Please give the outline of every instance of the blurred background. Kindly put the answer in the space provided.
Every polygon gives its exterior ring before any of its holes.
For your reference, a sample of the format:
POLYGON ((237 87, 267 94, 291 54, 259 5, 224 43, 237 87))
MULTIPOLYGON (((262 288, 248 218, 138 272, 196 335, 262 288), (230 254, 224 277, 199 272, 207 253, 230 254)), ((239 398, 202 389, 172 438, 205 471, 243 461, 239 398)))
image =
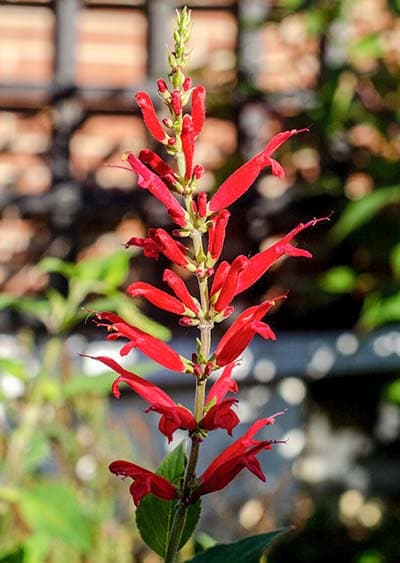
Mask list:
MULTIPOLYGON (((266 453, 262 462, 270 481, 267 486, 244 474, 225 491, 208 498, 196 541, 187 547, 187 555, 218 540, 228 541, 290 522, 296 528, 267 555, 268 562, 399 563, 400 487, 400 186, 398 177, 400 145, 400 4, 398 0, 200 0, 191 2, 193 28, 189 69, 195 83, 206 85, 208 121, 197 143, 197 161, 207 168, 200 188, 211 193, 220 182, 280 130, 310 126, 310 133, 293 138, 278 153, 287 175, 282 182, 266 172, 233 208, 224 258, 257 253, 302 221, 332 213, 331 221, 302 233, 297 242, 313 251, 313 260, 290 258, 282 261, 237 301, 236 311, 289 289, 289 298, 269 319, 278 336, 277 343, 254 342, 239 369, 241 433, 254 418, 290 407, 265 438, 288 438, 288 444, 266 453)), ((172 227, 162 205, 135 186, 135 175, 103 165, 118 162, 122 151, 154 147, 144 128, 133 99, 135 91, 146 89, 157 103, 155 80, 166 74, 165 43, 170 43, 175 4, 169 1, 22 0, 0 2, 0 468, 0 562, 5 563, 101 563, 156 562, 137 537, 127 483, 119 483, 107 473, 108 462, 119 457, 155 468, 168 447, 155 431, 155 421, 127 390, 118 403, 108 395, 113 375, 79 359, 79 352, 118 354, 87 318, 89 310, 111 309, 161 338, 171 339, 182 353, 191 354, 193 333, 175 326, 175 319, 124 295, 127 284, 140 279, 160 286, 165 261, 154 262, 121 247, 131 236, 143 236, 149 226, 172 227)), ((162 372, 138 355, 127 361, 135 371, 167 386, 169 392, 191 406, 192 382, 162 372)), ((202 468, 229 441, 220 433, 214 433, 203 449, 202 468)))

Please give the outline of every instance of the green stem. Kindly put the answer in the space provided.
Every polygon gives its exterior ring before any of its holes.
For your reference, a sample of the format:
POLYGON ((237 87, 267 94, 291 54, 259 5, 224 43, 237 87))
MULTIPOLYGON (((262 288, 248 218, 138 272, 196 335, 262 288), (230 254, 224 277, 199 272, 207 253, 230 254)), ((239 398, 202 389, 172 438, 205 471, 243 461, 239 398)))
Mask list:
MULTIPOLYGON (((166 554, 165 559, 165 563, 175 563, 187 517, 187 513, 189 508, 188 500, 190 500, 191 485, 196 473, 197 462, 199 454, 200 440, 195 436, 192 440, 182 486, 182 497, 178 500, 166 554)), ((203 278, 199 280, 199 290, 203 319, 200 324, 200 353, 202 357, 208 359, 210 352, 212 323, 207 320, 209 305, 209 297, 207 279, 203 278)), ((194 406, 194 415, 197 422, 200 422, 203 417, 204 411, 206 383, 204 371, 206 366, 203 364, 203 377, 199 377, 196 381, 196 386, 194 406)), ((195 254, 196 256, 202 253, 202 235, 197 231, 193 231, 192 238, 195 254)))

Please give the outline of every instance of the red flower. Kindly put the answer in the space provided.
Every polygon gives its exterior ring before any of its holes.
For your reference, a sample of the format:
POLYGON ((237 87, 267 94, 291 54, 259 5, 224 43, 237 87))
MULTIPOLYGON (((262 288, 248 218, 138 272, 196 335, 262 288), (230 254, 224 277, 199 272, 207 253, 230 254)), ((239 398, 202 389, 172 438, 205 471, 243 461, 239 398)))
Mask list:
POLYGON ((138 184, 141 188, 146 189, 155 197, 164 204, 170 216, 179 226, 184 227, 186 223, 185 212, 177 200, 166 185, 159 176, 146 167, 134 154, 129 152, 121 156, 122 160, 127 160, 135 173, 138 175, 138 184))
POLYGON ((179 300, 165 292, 145 282, 134 282, 127 288, 127 292, 133 297, 142 296, 155 306, 170 312, 180 315, 184 315, 193 317, 193 312, 189 309, 179 300))
POLYGON ((226 429, 229 435, 232 435, 232 430, 240 421, 236 413, 232 410, 232 406, 238 401, 233 398, 225 399, 226 393, 231 392, 236 393, 238 389, 237 382, 232 379, 232 371, 235 365, 233 362, 225 367, 221 374, 209 391, 205 403, 205 407, 207 411, 201 422, 201 427, 207 430, 213 430, 217 428, 221 428, 226 429))
POLYGON ((174 90, 171 94, 171 106, 176 116, 181 115, 182 111, 182 100, 180 92, 178 90, 174 90))
POLYGON ((261 419, 255 422, 243 436, 237 440, 216 457, 201 476, 200 494, 207 494, 223 488, 231 482, 242 469, 246 467, 260 479, 265 482, 266 478, 258 461, 256 455, 263 450, 270 450, 274 444, 281 443, 274 440, 262 441, 254 440, 253 437, 261 428, 274 423, 275 417, 285 413, 281 411, 268 418, 261 419))
POLYGON ((165 268, 163 276, 163 281, 166 282, 171 289, 187 308, 192 311, 197 316, 199 312, 199 306, 189 292, 185 284, 181 278, 177 274, 171 270, 165 268))
POLYGON ((159 498, 166 500, 171 500, 176 498, 178 493, 176 488, 166 479, 146 469, 128 461, 118 460, 111 463, 109 467, 110 471, 118 476, 129 477, 134 481, 130 487, 130 492, 133 498, 135 505, 138 506, 142 498, 150 492, 159 498))
POLYGON ((269 156, 281 145, 292 136, 309 129, 298 130, 294 129, 293 130, 282 132, 276 135, 268 142, 263 151, 256 155, 229 176, 218 189, 210 201, 210 210, 214 212, 218 211, 230 205, 246 192, 254 182, 262 170, 267 166, 271 166, 272 174, 282 179, 284 176, 284 171, 281 165, 269 156))
POLYGON ((149 95, 145 92, 138 92, 135 97, 137 103, 141 110, 144 122, 148 130, 153 137, 158 141, 163 142, 166 140, 167 136, 159 120, 152 101, 149 95))
POLYGON ((218 312, 222 311, 229 305, 233 298, 235 294, 237 286, 240 273, 245 270, 247 266, 248 260, 245 256, 239 254, 234 260, 229 270, 226 275, 225 279, 217 299, 214 305, 214 309, 218 312))
POLYGON ((218 260, 221 254, 223 247, 225 236, 226 227, 230 217, 230 213, 227 209, 223 209, 216 214, 212 219, 208 231, 208 251, 214 261, 218 260))
POLYGON ((143 249, 145 256, 151 258, 158 260, 159 254, 160 254, 160 250, 157 244, 149 237, 144 238, 140 237, 132 237, 124 244, 125 248, 129 248, 131 246, 137 246, 143 249))
POLYGON ((190 179, 192 175, 193 169, 194 142, 194 133, 191 116, 187 114, 183 116, 182 133, 181 137, 182 143, 182 147, 185 159, 186 166, 185 173, 185 178, 190 179))
POLYGON ((189 263, 189 261, 185 254, 186 250, 185 246, 177 242, 163 229, 158 228, 156 229, 149 229, 149 235, 157 245, 160 251, 172 262, 179 266, 186 267, 189 263))
POLYGON ((199 192, 198 196, 197 197, 197 207, 199 215, 201 218, 205 218, 207 215, 207 194, 204 192, 199 192))
POLYGON ((205 98, 206 92, 204 86, 198 86, 193 89, 192 98, 192 114, 193 128, 195 136, 199 135, 201 131, 205 121, 205 98))
POLYGON ((198 315, 199 311, 199 306, 190 294, 188 289, 186 286, 184 281, 173 271, 166 268, 163 275, 163 281, 165 281, 175 294, 182 302, 182 303, 196 315, 198 315))
POLYGON ((275 341, 276 337, 270 326, 260 321, 274 305, 276 300, 284 298, 286 296, 280 296, 272 300, 267 300, 260 305, 251 307, 242 312, 233 323, 218 343, 215 353, 215 359, 218 366, 223 366, 235 361, 250 343, 257 333, 265 339, 271 339, 275 341))
POLYGON ((211 295, 215 295, 221 288, 230 269, 230 264, 226 261, 222 261, 218 266, 215 272, 211 288, 211 295))
POLYGON ((301 223, 276 243, 249 259, 246 269, 240 273, 235 296, 251 286, 283 255, 292 256, 299 256, 311 258, 312 254, 306 250, 292 246, 290 242, 297 234, 321 221, 329 220, 329 216, 317 219, 315 218, 305 224, 301 223))
POLYGON ((185 372, 185 366, 180 355, 175 352, 172 348, 162 341, 143 331, 131 325, 119 316, 110 312, 95 313, 98 319, 107 321, 110 324, 104 323, 98 323, 99 326, 106 326, 109 332, 106 340, 116 340, 121 337, 127 338, 130 341, 122 347, 120 351, 121 356, 125 356, 135 347, 156 362, 170 370, 181 372, 185 372))
POLYGON ((172 168, 158 155, 150 149, 142 149, 139 154, 140 161, 147 165, 160 177, 165 181, 173 185, 176 183, 176 177, 174 172, 172 168))
POLYGON ((193 430, 197 425, 193 415, 190 410, 181 405, 176 404, 172 398, 158 386, 143 378, 125 369, 112 359, 104 356, 86 356, 101 362, 120 374, 118 378, 113 382, 112 391, 115 397, 120 398, 119 384, 123 382, 125 383, 150 405, 146 412, 152 410, 162 415, 159 424, 159 430, 167 437, 169 442, 172 440, 174 432, 179 428, 187 430, 193 430))

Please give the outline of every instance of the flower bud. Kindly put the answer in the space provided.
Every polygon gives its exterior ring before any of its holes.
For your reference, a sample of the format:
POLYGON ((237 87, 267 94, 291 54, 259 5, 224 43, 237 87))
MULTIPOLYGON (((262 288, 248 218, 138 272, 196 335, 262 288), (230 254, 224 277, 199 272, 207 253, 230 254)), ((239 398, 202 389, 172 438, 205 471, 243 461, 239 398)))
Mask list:
POLYGON ((189 91, 192 86, 192 79, 190 77, 186 77, 183 83, 183 89, 185 92, 189 91))
POLYGON ((171 106, 176 116, 181 115, 182 111, 182 101, 180 93, 178 90, 174 90, 171 95, 171 106))
POLYGON ((159 79, 157 82, 158 89, 161 94, 168 92, 168 89, 166 81, 163 79, 159 79))

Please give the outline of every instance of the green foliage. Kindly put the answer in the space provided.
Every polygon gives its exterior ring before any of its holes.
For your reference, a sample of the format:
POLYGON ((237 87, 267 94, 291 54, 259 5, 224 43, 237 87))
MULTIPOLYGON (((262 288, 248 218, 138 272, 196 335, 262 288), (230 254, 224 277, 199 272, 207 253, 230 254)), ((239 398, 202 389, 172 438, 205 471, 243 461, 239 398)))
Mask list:
MULTIPOLYGON (((173 523, 173 518, 175 511, 176 501, 165 501, 158 498, 151 494, 143 498, 136 512, 136 522, 142 538, 150 548, 163 558, 165 555, 169 537, 173 523)), ((181 443, 171 452, 164 458, 157 471, 157 474, 159 474, 178 486, 184 474, 186 461, 183 443, 181 443)), ((201 508, 200 500, 189 508, 180 544, 179 549, 184 546, 191 536, 199 520, 201 508)))
POLYGON ((385 398, 390 402, 391 402, 400 406, 400 379, 397 379, 389 384, 386 388, 385 393, 385 398))
POLYGON ((167 329, 152 321, 140 312, 133 300, 124 294, 119 289, 128 276, 130 256, 126 251, 121 251, 110 256, 86 260, 75 263, 66 262, 54 257, 46 257, 37 265, 43 272, 61 275, 68 281, 68 290, 65 296, 54 288, 49 288, 46 298, 15 297, 7 294, 0 295, 0 310, 12 308, 17 311, 33 317, 43 323, 50 334, 60 334, 68 331, 75 325, 88 317, 89 311, 104 310, 111 310, 124 316, 126 320, 141 329, 166 340, 170 337, 170 333, 167 329))
POLYGON ((330 236, 333 242, 338 243, 348 236, 357 229, 364 225, 369 221, 380 211, 386 206, 400 202, 400 186, 396 186, 384 187, 372 192, 361 199, 348 204, 345 210, 331 231, 330 236))
POLYGON ((327 271, 324 275, 320 277, 319 284, 322 290, 331 293, 336 293, 338 294, 350 292, 354 289, 356 278, 355 274, 351 268, 347 266, 337 266, 327 271))
POLYGON ((56 539, 78 549, 83 553, 87 553, 91 550, 93 530, 89 516, 77 499, 75 490, 68 485, 58 482, 39 483, 19 493, 18 506, 22 516, 35 535, 40 537, 45 545, 56 539))
POLYGON ((218 544, 195 556, 189 563, 226 563, 226 561, 233 561, 236 563, 259 563, 260 559, 265 551, 276 538, 288 531, 287 529, 279 529, 263 534, 255 535, 230 544, 218 544))

